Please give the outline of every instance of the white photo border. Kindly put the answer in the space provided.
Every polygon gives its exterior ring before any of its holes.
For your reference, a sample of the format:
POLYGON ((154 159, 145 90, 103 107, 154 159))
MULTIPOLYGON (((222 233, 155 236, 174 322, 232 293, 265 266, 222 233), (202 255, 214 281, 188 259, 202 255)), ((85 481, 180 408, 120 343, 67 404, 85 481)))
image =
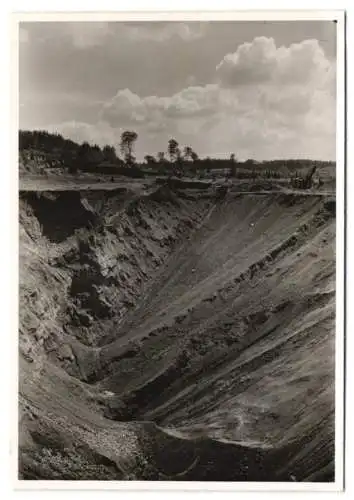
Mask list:
MULTIPOLYGON (((335 492, 342 491, 344 486, 344 422, 345 310, 345 215, 346 211, 345 180, 346 165, 345 140, 345 12, 341 10, 244 10, 241 11, 177 12, 105 12, 69 12, 17 13, 11 15, 11 140, 11 161, 14 173, 10 189, 14 189, 14 199, 17 200, 18 180, 17 172, 18 144, 18 80, 19 22, 112 21, 238 21, 303 21, 307 20, 320 21, 337 21, 337 96, 336 155, 336 350, 335 375, 336 379, 335 402, 335 481, 331 483, 249 482, 184 482, 134 481, 31 481, 18 479, 18 351, 16 328, 18 319, 18 295, 14 299, 14 313, 13 332, 16 339, 13 343, 13 356, 16 361, 13 365, 11 421, 12 425, 10 461, 13 485, 16 490, 86 490, 165 491, 222 491, 313 492, 335 492)), ((16 203, 12 208, 13 221, 18 221, 18 209, 16 203)))

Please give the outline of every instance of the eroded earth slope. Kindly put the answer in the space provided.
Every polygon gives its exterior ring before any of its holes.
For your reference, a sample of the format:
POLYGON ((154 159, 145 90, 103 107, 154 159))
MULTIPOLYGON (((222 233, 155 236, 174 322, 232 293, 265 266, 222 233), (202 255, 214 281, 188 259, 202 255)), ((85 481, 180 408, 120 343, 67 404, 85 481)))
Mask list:
POLYGON ((139 194, 127 188, 20 192, 20 424, 19 476, 23 479, 113 479, 271 481, 334 481, 334 326, 335 300, 335 197, 310 193, 239 193, 230 189, 226 196, 218 196, 210 186, 196 188, 157 186, 139 194))

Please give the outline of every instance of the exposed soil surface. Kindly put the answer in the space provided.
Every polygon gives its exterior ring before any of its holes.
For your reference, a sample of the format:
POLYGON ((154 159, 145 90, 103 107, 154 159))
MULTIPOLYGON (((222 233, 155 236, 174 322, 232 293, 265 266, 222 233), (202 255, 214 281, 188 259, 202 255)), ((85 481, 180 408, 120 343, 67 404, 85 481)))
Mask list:
POLYGON ((21 479, 120 479, 244 481, 334 481, 335 197, 329 194, 268 192, 250 187, 242 192, 232 188, 221 194, 208 184, 192 185, 133 185, 79 189, 20 191, 20 437, 19 474, 21 479))

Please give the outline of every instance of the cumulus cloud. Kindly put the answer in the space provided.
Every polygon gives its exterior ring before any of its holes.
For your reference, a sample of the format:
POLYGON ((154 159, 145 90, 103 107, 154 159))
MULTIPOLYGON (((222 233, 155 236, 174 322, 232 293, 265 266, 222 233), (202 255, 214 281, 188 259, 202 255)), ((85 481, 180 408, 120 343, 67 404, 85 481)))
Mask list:
POLYGON ((240 45, 235 53, 226 55, 217 67, 215 82, 202 86, 190 86, 170 96, 140 96, 127 89, 118 90, 117 94, 102 105, 98 125, 69 124, 82 139, 105 144, 111 137, 115 143, 120 130, 133 127, 139 133, 138 156, 165 149, 169 137, 174 136, 182 143, 192 145, 200 155, 226 156, 233 152, 240 158, 264 159, 284 157, 335 158, 335 66, 327 59, 317 40, 308 40, 285 47, 276 47, 274 39, 261 37, 250 43, 240 45))
POLYGON ((222 95, 218 86, 213 84, 203 86, 194 86, 186 88, 179 92, 171 96, 167 97, 147 96, 142 98, 132 92, 128 89, 121 90, 110 100, 104 104, 101 115, 101 118, 114 126, 125 121, 131 123, 147 123, 163 121, 164 119, 195 118, 203 116, 208 116, 216 112, 221 103, 222 95))
POLYGON ((273 38, 257 37, 250 43, 244 43, 237 48, 236 52, 226 55, 221 62, 217 65, 216 70, 221 85, 233 87, 246 84, 274 82, 284 85, 305 84, 312 82, 320 83, 322 78, 328 78, 327 74, 333 72, 332 64, 326 57, 324 52, 317 40, 308 40, 286 47, 282 46, 277 48, 273 38))
POLYGON ((239 46, 235 53, 227 54, 217 66, 216 71, 220 79, 221 83, 231 86, 269 81, 274 73, 276 66, 276 60, 275 56, 276 50, 275 44, 273 38, 258 37, 251 43, 245 43, 239 46))

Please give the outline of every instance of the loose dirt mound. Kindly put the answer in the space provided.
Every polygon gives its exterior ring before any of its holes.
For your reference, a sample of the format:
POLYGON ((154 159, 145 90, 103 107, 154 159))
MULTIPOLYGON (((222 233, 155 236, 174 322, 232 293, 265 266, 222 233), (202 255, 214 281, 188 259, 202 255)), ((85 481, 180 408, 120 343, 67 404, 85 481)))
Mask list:
POLYGON ((222 200, 209 187, 186 187, 180 192, 164 185, 151 194, 136 197, 126 190, 42 193, 24 192, 20 193, 20 392, 21 396, 20 467, 22 478, 77 479, 270 480, 332 481, 334 472, 334 321, 335 299, 335 201, 327 197, 304 195, 226 193, 222 200))

